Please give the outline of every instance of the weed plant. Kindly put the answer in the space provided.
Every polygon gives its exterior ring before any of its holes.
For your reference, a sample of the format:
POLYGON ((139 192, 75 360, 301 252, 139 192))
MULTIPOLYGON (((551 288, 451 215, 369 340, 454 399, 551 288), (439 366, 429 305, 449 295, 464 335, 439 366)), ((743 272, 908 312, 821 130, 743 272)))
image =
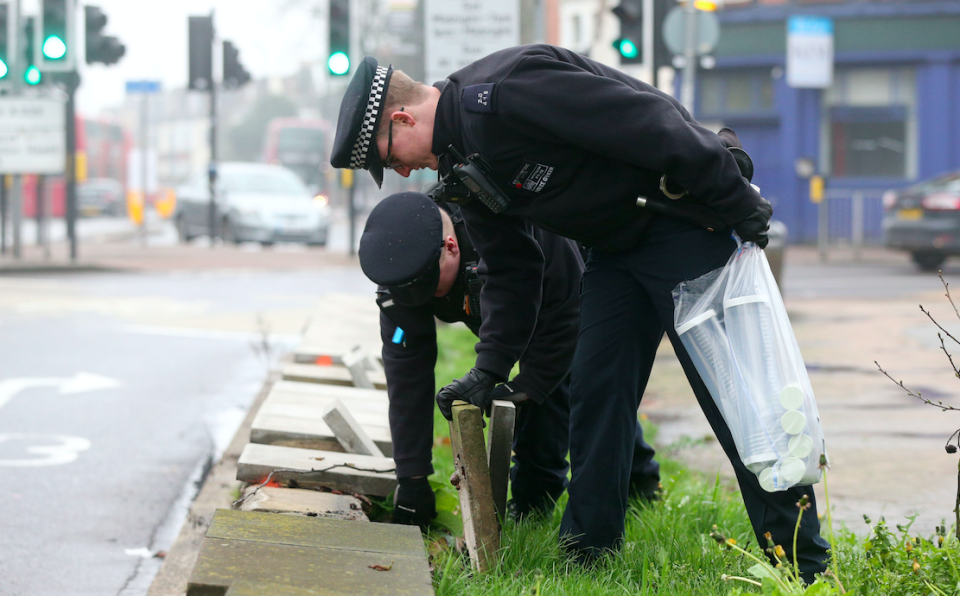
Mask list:
MULTIPOLYGON (((944 522, 931 537, 911 535, 912 517, 891 529, 883 518, 876 523, 865 517, 868 530, 865 536, 845 528, 834 533, 830 518, 821 520, 825 537, 833 543, 837 558, 830 562, 830 571, 809 587, 797 580, 792 562, 783 559, 782 545, 757 545, 735 482, 688 471, 678 461, 660 458, 663 489, 658 502, 630 501, 623 547, 587 569, 569 560, 558 543, 559 524, 566 501, 565 493, 551 516, 504 522, 499 565, 491 572, 475 574, 454 537, 462 534, 456 491, 449 485, 452 463, 447 422, 437 412, 435 422, 434 475, 430 478, 438 498, 439 517, 426 536, 437 596, 656 595, 738 595, 745 594, 823 596, 850 594, 866 596, 960 596, 960 543, 944 522), (764 553, 765 549, 780 557, 772 564, 764 553)), ((468 371, 475 361, 475 337, 463 326, 441 326, 438 332, 439 356, 436 374, 438 389, 468 371)), ((656 428, 645 426, 645 435, 653 442, 656 428)), ((803 504, 798 504, 798 520, 804 513, 803 504)), ((829 502, 820 504, 823 511, 829 511, 829 502)))

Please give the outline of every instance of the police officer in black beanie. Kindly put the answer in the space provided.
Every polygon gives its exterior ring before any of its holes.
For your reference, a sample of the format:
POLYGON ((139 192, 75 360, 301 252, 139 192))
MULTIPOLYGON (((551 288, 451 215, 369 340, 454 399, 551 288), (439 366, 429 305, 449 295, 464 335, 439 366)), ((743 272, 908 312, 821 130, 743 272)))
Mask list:
MULTIPOLYGON (((426 477, 432 473, 433 416, 437 351, 435 318, 448 322, 463 322, 476 334, 482 321, 478 256, 468 238, 458 207, 446 204, 440 207, 423 194, 408 192, 388 196, 371 211, 360 241, 359 258, 364 273, 378 285, 377 302, 381 310, 382 352, 390 403, 389 416, 399 487, 395 496, 394 521, 427 525, 435 514, 435 498, 426 477)), ((532 232, 544 255, 545 267, 537 328, 520 361, 520 374, 490 392, 485 408, 495 399, 511 400, 518 406, 511 473, 512 493, 511 512, 519 516, 549 512, 566 487, 569 414, 569 366, 573 357, 579 312, 578 288, 583 265, 578 246, 571 241, 536 229, 532 232)), ((650 499, 659 485, 659 467, 638 426, 632 475, 634 493, 650 499)))
POLYGON ((737 247, 729 231, 764 248, 772 208, 750 184, 749 159, 732 130, 713 132, 699 125, 676 99, 621 72, 563 48, 533 44, 499 51, 475 62, 428 88, 366 57, 341 105, 332 165, 368 170, 379 183, 386 167, 405 177, 418 168, 438 170, 445 185, 468 187, 461 211, 471 238, 485 265, 482 302, 489 307, 480 330, 476 368, 438 393, 439 403, 465 398, 481 404, 518 359, 537 325, 538 304, 521 298, 539 293, 545 264, 531 225, 571 238, 591 248, 582 283, 580 333, 571 372, 570 483, 560 535, 579 560, 588 561, 622 544, 637 412, 660 341, 666 332, 704 413, 731 462, 758 542, 764 545, 766 531, 797 560, 805 580, 824 570, 829 544, 820 537, 813 487, 800 486, 779 492, 766 492, 740 459, 729 429, 674 330, 672 290, 680 283, 723 266, 737 247), (805 495, 814 509, 803 517, 795 543, 796 503, 805 495))

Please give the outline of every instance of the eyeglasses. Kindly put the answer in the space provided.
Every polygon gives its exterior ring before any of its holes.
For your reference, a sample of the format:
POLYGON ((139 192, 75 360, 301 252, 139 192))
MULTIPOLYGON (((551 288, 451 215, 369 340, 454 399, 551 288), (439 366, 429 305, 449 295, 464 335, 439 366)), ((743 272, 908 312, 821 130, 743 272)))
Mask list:
MULTIPOLYGON (((396 158, 391 155, 392 147, 392 135, 393 121, 391 117, 388 128, 388 139, 387 154, 384 163, 384 169, 393 170, 400 166, 400 163, 396 161, 396 158)), ((399 109, 402 113, 404 110, 404 106, 399 109)))

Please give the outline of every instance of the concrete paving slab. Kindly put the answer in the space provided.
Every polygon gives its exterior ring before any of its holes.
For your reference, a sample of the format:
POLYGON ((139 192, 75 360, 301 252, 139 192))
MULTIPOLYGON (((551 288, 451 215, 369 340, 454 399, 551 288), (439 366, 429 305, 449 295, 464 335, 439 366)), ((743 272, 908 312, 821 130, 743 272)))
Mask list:
POLYGON ((452 408, 452 420, 450 424, 451 444, 456 472, 459 476, 459 496, 464 535, 473 568, 484 573, 495 566, 500 545, 500 529, 495 510, 483 434, 482 415, 478 407, 461 401, 455 401, 452 408))
POLYGON ((333 432, 341 446, 348 453, 378 457, 383 457, 382 453, 342 401, 336 400, 325 409, 323 415, 323 420, 333 432))
POLYGON ((387 497, 396 488, 397 482, 392 459, 322 451, 250 443, 244 449, 238 462, 237 479, 255 484, 263 483, 273 472, 272 479, 281 485, 314 488, 324 487, 345 492, 387 497))
POLYGON ((332 365, 326 366, 320 366, 313 364, 304 364, 292 363, 283 367, 283 379, 289 381, 311 383, 321 383, 345 386, 354 386, 360 388, 386 390, 386 376, 381 372, 362 371, 370 385, 365 387, 356 382, 355 375, 350 369, 343 366, 332 365))
POLYGON ((304 489, 294 489, 266 486, 261 487, 249 486, 244 492, 245 499, 240 507, 240 511, 251 511, 271 513, 289 513, 338 519, 349 521, 370 521, 362 509, 362 504, 356 497, 304 489))
POLYGON ((494 400, 492 405, 490 419, 490 429, 488 433, 487 458, 489 467, 492 493, 495 510, 499 520, 503 520, 506 515, 506 507, 513 439, 515 430, 516 412, 516 405, 511 402, 502 400, 494 400))

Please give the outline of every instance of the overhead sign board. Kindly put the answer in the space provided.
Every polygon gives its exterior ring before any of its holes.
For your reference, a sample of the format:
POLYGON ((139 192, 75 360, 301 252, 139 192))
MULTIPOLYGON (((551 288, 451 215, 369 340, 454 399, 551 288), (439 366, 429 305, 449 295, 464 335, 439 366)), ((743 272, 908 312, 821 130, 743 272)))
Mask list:
POLYGON ((520 45, 520 0, 426 0, 424 14, 425 60, 426 83, 443 80, 453 72, 497 50, 520 45))
POLYGON ((834 51, 833 22, 830 18, 803 16, 795 16, 788 19, 787 28, 786 69, 788 86, 799 88, 829 88, 833 81, 834 51))
POLYGON ((131 94, 154 94, 159 92, 161 88, 161 84, 160 81, 141 80, 139 81, 126 81, 126 93, 131 94))
POLYGON ((63 102, 49 99, 13 99, 1 98, 0 103, 0 174, 34 174, 61 175, 65 172, 66 156, 65 106, 63 102))

